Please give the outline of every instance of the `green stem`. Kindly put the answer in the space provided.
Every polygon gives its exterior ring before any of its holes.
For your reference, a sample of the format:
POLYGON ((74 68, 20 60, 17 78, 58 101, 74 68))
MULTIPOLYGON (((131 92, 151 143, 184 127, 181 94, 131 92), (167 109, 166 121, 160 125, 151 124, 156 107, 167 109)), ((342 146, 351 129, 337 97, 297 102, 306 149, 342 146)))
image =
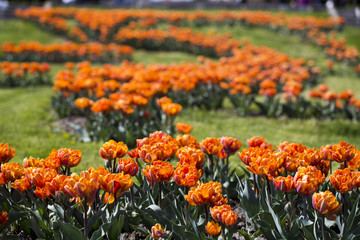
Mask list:
POLYGON ((185 204, 185 225, 189 224, 188 223, 188 202, 186 199, 185 204))
POLYGON ((134 199, 133 190, 133 186, 131 186, 130 189, 130 196, 131 200, 132 208, 134 208, 134 199))
POLYGON ((88 224, 87 213, 88 209, 87 200, 86 197, 83 203, 84 215, 84 239, 87 240, 88 238, 88 224))
POLYGON ((322 240, 325 240, 325 219, 323 214, 322 216, 322 225, 321 229, 322 231, 322 240))
POLYGON ((268 178, 266 175, 265 179, 266 177, 267 186, 268 198, 270 206, 271 206, 272 201, 271 198, 271 194, 270 183, 268 178))
POLYGON ((258 192, 258 188, 256 179, 256 175, 257 174, 253 173, 253 178, 254 190, 257 195, 258 192))
POLYGON ((221 226, 222 224, 221 229, 221 235, 223 236, 223 240, 226 240, 226 238, 224 226, 222 223, 221 226))
POLYGON ((214 166, 213 160, 213 156, 211 155, 207 155, 209 156, 210 164, 210 175, 211 181, 213 181, 214 169, 212 168, 214 168, 213 164, 214 166))
POLYGON ((159 182, 159 193, 158 197, 159 195, 158 204, 161 209, 161 200, 162 192, 161 194, 162 191, 161 182, 159 182))

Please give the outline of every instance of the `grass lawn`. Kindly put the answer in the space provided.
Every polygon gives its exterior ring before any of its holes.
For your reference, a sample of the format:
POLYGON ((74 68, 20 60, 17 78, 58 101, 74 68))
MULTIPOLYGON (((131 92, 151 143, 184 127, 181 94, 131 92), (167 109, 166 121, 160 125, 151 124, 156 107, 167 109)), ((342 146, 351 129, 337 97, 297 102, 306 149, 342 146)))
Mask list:
MULTIPOLYGON (((64 132, 56 126, 57 116, 52 110, 50 105, 53 92, 50 86, 39 87, 7 89, 0 89, 0 111, 2 115, 0 122, 0 142, 7 142, 17 150, 15 161, 20 163, 24 157, 32 156, 44 158, 50 153, 52 149, 65 148, 81 149, 83 154, 82 164, 74 170, 78 171, 93 166, 102 166, 103 162, 98 153, 102 142, 83 143, 75 136, 64 132)), ((360 132, 359 123, 354 123, 346 120, 320 121, 314 119, 302 120, 282 118, 278 119, 267 119, 263 117, 250 117, 242 118, 235 116, 230 107, 224 110, 208 112, 200 109, 185 109, 176 120, 193 125, 194 129, 193 134, 200 141, 207 137, 233 136, 237 138, 245 144, 247 139, 253 136, 263 136, 271 143, 275 145, 283 141, 299 142, 311 147, 319 147, 326 144, 333 144, 343 140, 360 147, 360 132)), ((296 36, 287 36, 268 30, 260 28, 247 28, 238 26, 233 28, 226 27, 216 28, 216 32, 220 33, 231 31, 233 37, 239 38, 246 37, 255 45, 265 45, 277 49, 294 57, 303 57, 307 59, 314 59, 318 65, 324 66, 325 58, 320 49, 308 43, 304 43, 296 36)), ((0 44, 6 41, 39 41, 44 43, 61 42, 63 39, 44 32, 31 24, 16 20, 0 21, 0 31, 7 33, 0 35, 0 44)), ((356 78, 351 68, 342 64, 335 64, 336 75, 326 76, 323 81, 329 85, 331 89, 337 91, 350 88, 360 97, 360 79, 356 78)), ((167 63, 196 60, 196 56, 178 52, 149 52, 138 49, 134 55, 134 61, 149 64, 154 62, 161 63, 167 63)), ((360 37, 360 29, 351 28, 340 34, 350 41, 359 44, 355 39, 360 37)), ((60 64, 52 64, 52 76, 64 66, 60 64)), ((215 27, 209 27, 196 29, 200 31, 207 31, 215 27)), ((238 156, 231 160, 238 163, 238 156)))

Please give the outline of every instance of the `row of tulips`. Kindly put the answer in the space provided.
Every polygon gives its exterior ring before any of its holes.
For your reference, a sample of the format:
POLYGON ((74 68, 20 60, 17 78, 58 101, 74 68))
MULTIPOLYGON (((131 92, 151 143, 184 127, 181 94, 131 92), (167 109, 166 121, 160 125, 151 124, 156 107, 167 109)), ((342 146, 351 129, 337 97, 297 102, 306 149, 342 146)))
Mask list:
POLYGON ((49 63, 42 63, 32 62, 28 63, 0 62, 0 86, 4 87, 25 86, 35 85, 48 84, 49 85, 52 81, 49 75, 50 67, 49 63))
POLYGON ((90 43, 78 44, 70 42, 47 44, 42 44, 38 42, 22 42, 18 44, 14 44, 13 42, 5 42, 2 46, 3 55, 0 57, 10 61, 18 61, 22 62, 27 61, 39 61, 56 62, 79 61, 106 62, 119 62, 126 59, 130 59, 133 52, 133 49, 129 46, 112 44, 106 45, 98 43, 90 43))
MULTIPOLYGON (((137 140, 136 148, 129 150, 124 143, 110 140, 101 147, 99 153, 106 167, 90 168, 78 174, 71 173, 71 168, 78 165, 81 160, 81 151, 70 149, 53 150, 46 159, 25 158, 22 165, 10 161, 15 155, 15 150, 7 144, 0 144, 0 158, 1 162, 0 183, 1 187, 0 196, 0 230, 9 236, 15 235, 23 237, 97 239, 103 238, 116 239, 124 232, 137 231, 145 237, 173 239, 219 239, 215 236, 220 234, 222 239, 232 239, 235 230, 247 239, 254 239, 261 234, 268 239, 355 239, 359 232, 356 222, 360 220, 359 206, 360 194, 356 190, 360 185, 360 153, 354 146, 342 141, 337 144, 324 146, 318 149, 307 147, 299 143, 283 142, 275 148, 262 137, 254 137, 247 140, 248 148, 238 152, 243 144, 233 137, 208 138, 200 142, 190 134, 178 135, 176 139, 162 132, 154 132, 147 137, 137 140), (230 171, 229 158, 237 152, 248 171, 253 172, 252 176, 242 177, 230 171), (239 218, 232 206, 234 201, 239 203, 239 207, 243 210, 256 232, 252 235, 243 224, 237 225, 239 218), (337 162, 338 169, 332 172, 333 162, 337 162)), ((179 129, 190 131, 182 125, 178 124, 179 129)))
MULTIPOLYGON (((45 11, 36 8, 32 8, 22 11, 17 11, 17 16, 21 18, 33 20, 51 28, 58 32, 67 32, 66 20, 59 18, 61 11, 67 17, 70 15, 76 19, 80 28, 76 27, 72 28, 70 37, 78 41, 86 41, 89 39, 105 42, 110 42, 118 40, 126 41, 133 46, 144 47, 150 49, 164 49, 164 45, 156 41, 146 41, 144 44, 144 38, 149 38, 149 35, 157 35, 161 39, 165 37, 162 31, 146 30, 141 30, 133 31, 138 21, 147 22, 139 26, 147 28, 163 22, 178 26, 203 26, 211 24, 224 24, 229 25, 242 24, 248 26, 255 26, 266 27, 299 35, 308 39, 315 44, 323 48, 326 55, 331 59, 352 64, 354 66, 359 63, 358 52, 356 48, 347 46, 344 39, 337 39, 335 30, 329 34, 328 32, 342 27, 344 20, 340 18, 320 18, 310 17, 288 16, 284 14, 277 14, 257 11, 227 12, 219 12, 215 14, 203 12, 173 12, 170 14, 158 11, 140 10, 119 10, 105 11, 64 9, 45 10, 46 14, 40 14, 45 11)), ((201 42, 201 38, 206 36, 199 36, 191 38, 203 44, 201 46, 207 46, 206 42, 201 42)), ((173 47, 169 49, 175 49, 189 51, 189 47, 173 47)), ((229 51, 222 51, 222 54, 227 53, 228 55, 229 51)), ((212 53, 208 56, 217 56, 212 53)), ((173 45, 169 44, 168 48, 173 45)))

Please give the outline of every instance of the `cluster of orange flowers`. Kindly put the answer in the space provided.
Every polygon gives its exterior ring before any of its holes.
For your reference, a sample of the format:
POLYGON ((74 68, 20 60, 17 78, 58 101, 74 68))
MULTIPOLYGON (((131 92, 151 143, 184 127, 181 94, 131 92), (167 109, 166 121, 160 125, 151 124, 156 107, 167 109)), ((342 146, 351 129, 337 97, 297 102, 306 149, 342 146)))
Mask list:
MULTIPOLYGON (((88 64, 80 64, 76 75, 72 72, 66 71, 62 71, 57 74, 54 84, 54 89, 57 91, 76 93, 86 91, 91 95, 95 94, 99 98, 103 97, 105 91, 113 92, 120 91, 124 93, 133 93, 140 94, 144 97, 149 97, 156 94, 164 94, 168 92, 189 92, 196 89, 199 85, 208 84, 218 85, 224 90, 228 91, 230 95, 243 94, 250 94, 253 87, 260 86, 260 94, 267 94, 269 87, 267 86, 272 86, 271 93, 276 93, 277 86, 284 86, 284 90, 287 95, 295 96, 299 94, 302 89, 301 85, 313 77, 313 73, 309 71, 305 64, 305 60, 290 59, 286 55, 264 47, 256 47, 246 43, 246 46, 235 51, 233 57, 222 57, 217 64, 207 59, 199 58, 200 63, 186 63, 167 65, 162 65, 154 64, 147 66, 132 63, 124 62, 118 67, 106 65, 102 68, 97 67, 93 68, 88 64)), ((116 94, 117 98, 121 95, 116 94)))
POLYGON ((354 63, 358 63, 359 59, 359 55, 358 51, 356 47, 350 47, 346 45, 346 39, 336 39, 336 32, 332 31, 330 35, 322 31, 317 28, 315 28, 307 33, 307 37, 313 42, 323 48, 325 52, 329 58, 337 61, 341 61, 354 63))
POLYGON ((27 62, 19 63, 11 62, 5 61, 7 62, 0 62, 0 81, 1 85, 6 86, 29 85, 42 84, 46 83, 50 83, 50 77, 46 75, 50 70, 50 65, 47 63, 27 62))
POLYGON ((27 73, 35 74, 38 73, 45 73, 50 71, 50 65, 47 63, 29 62, 17 63, 11 62, 5 61, 7 62, 0 62, 0 70, 2 70, 2 73, 6 75, 14 74, 16 76, 22 76, 27 73))
POLYGON ((133 50, 130 46, 120 45, 113 44, 105 45, 98 43, 90 43, 78 44, 69 42, 49 44, 45 45, 38 42, 22 42, 17 45, 12 42, 6 42, 1 46, 6 58, 24 61, 40 60, 51 62, 78 61, 82 61, 87 60, 95 62, 117 62, 117 61, 130 58, 133 50))
MULTIPOLYGON (((38 198, 59 197, 63 193, 67 196, 79 202, 83 200, 90 206, 95 200, 100 189, 105 193, 103 199, 104 203, 111 203, 118 197, 130 188, 133 184, 131 177, 137 173, 138 165, 131 159, 120 159, 118 165, 119 173, 112 173, 101 167, 97 169, 91 168, 82 172, 78 175, 74 173, 70 175, 70 171, 65 169, 77 166, 81 160, 81 150, 63 149, 53 150, 46 159, 25 158, 23 162, 23 166, 17 163, 6 163, 15 155, 15 151, 7 145, 2 144, 0 150, 2 154, 2 161, 0 177, 0 184, 3 185, 11 182, 10 186, 18 191, 22 192, 35 187, 34 193, 38 198)), ((104 153, 101 149, 99 154, 103 157, 104 153)), ((124 155, 120 156, 124 156, 127 152, 127 147, 124 155)))
POLYGON ((356 110, 360 110, 360 99, 356 99, 354 92, 350 89, 342 91, 339 93, 333 92, 329 90, 328 86, 324 85, 325 84, 320 84, 317 89, 312 89, 309 93, 310 97, 314 99, 320 99, 324 101, 326 103, 334 103, 336 107, 336 108, 340 109, 344 107, 355 107, 356 110))
POLYGON ((121 28, 114 36, 114 40, 120 43, 143 48, 150 49, 173 50, 177 50, 179 49, 187 51, 214 57, 225 56, 231 55, 232 50, 239 47, 239 43, 237 40, 231 39, 226 35, 217 35, 213 33, 201 34, 203 33, 196 33, 189 28, 178 28, 173 26, 166 30, 154 29, 143 29, 121 28))
POLYGON ((315 193, 324 181, 329 172, 332 160, 342 164, 341 168, 336 170, 329 178, 331 183, 335 190, 342 194, 349 192, 355 187, 360 186, 360 172, 356 172, 360 167, 360 151, 356 150, 355 146, 342 141, 337 144, 324 146, 319 149, 315 149, 308 148, 298 143, 290 143, 286 142, 279 144, 276 150, 262 138, 255 137, 248 141, 250 148, 244 150, 238 154, 243 163, 247 165, 247 169, 255 174, 270 178, 277 189, 283 192, 287 192, 296 191, 300 194, 306 196, 313 196, 313 204, 315 209, 331 220, 335 218, 334 214, 340 210, 341 206, 330 192, 315 193))

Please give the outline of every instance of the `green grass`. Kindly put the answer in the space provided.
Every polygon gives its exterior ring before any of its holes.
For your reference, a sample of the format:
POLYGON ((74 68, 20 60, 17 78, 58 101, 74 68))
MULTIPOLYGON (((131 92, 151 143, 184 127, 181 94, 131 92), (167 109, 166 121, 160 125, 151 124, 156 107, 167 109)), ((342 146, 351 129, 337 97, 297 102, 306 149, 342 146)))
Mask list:
MULTIPOLYGON (((34 87, 30 88, 0 89, 0 111, 2 115, 0 122, 0 136, 1 142, 7 142, 17 150, 15 161, 20 163, 24 157, 31 156, 45 158, 53 149, 57 149, 62 147, 82 150, 83 156, 81 165, 74 170, 78 171, 93 166, 100 166, 104 163, 97 153, 103 142, 82 143, 76 136, 65 133, 57 125, 57 116, 50 108, 51 98, 54 93, 51 87, 34 87)), ((208 137, 232 136, 238 138, 246 146, 246 139, 255 136, 263 136, 271 143, 276 145, 284 141, 299 142, 311 147, 319 147, 326 144, 333 144, 343 140, 360 147, 360 130, 357 123, 345 120, 327 121, 320 121, 313 119, 303 120, 282 118, 278 119, 268 119, 264 117, 249 117, 243 118, 237 117, 232 111, 230 107, 225 110, 208 112, 200 109, 185 109, 176 120, 193 125, 194 129, 193 134, 200 141, 208 137)), ((324 66, 326 60, 320 49, 310 44, 303 44, 297 36, 285 36, 263 28, 248 28, 239 26, 234 28, 223 27, 215 30, 218 34, 232 30, 232 35, 237 38, 247 37, 254 45, 265 45, 289 54, 294 57, 303 57, 307 59, 314 59, 320 66, 324 66)), ((31 24, 16 20, 0 21, 0 30, 7 33, 0 35, 0 44, 6 41, 12 41, 31 40, 46 43, 63 41, 62 39, 49 34, 38 29, 31 24)), ((325 77, 324 82, 330 85, 331 89, 338 91, 351 87, 355 92, 360 92, 360 81, 348 66, 341 64, 335 64, 335 75, 325 77)), ((178 52, 150 52, 137 50, 134 55, 134 61, 149 64, 154 62, 163 63, 169 63, 185 61, 196 61, 196 56, 178 52)), ((354 40, 360 35, 360 30, 350 28, 342 33, 350 42, 359 43, 354 40)), ((63 64, 52 64, 52 77, 58 71, 63 68, 63 64)), ((200 31, 207 31, 214 27, 196 29, 200 31)), ((238 163, 238 156, 231 159, 238 163)))
POLYGON ((52 43, 57 42, 62 42, 63 40, 62 38, 58 37, 40 29, 31 23, 18 20, 0 20, 0 44, 5 42, 10 41, 17 43, 24 41, 37 41, 44 44, 52 43))

